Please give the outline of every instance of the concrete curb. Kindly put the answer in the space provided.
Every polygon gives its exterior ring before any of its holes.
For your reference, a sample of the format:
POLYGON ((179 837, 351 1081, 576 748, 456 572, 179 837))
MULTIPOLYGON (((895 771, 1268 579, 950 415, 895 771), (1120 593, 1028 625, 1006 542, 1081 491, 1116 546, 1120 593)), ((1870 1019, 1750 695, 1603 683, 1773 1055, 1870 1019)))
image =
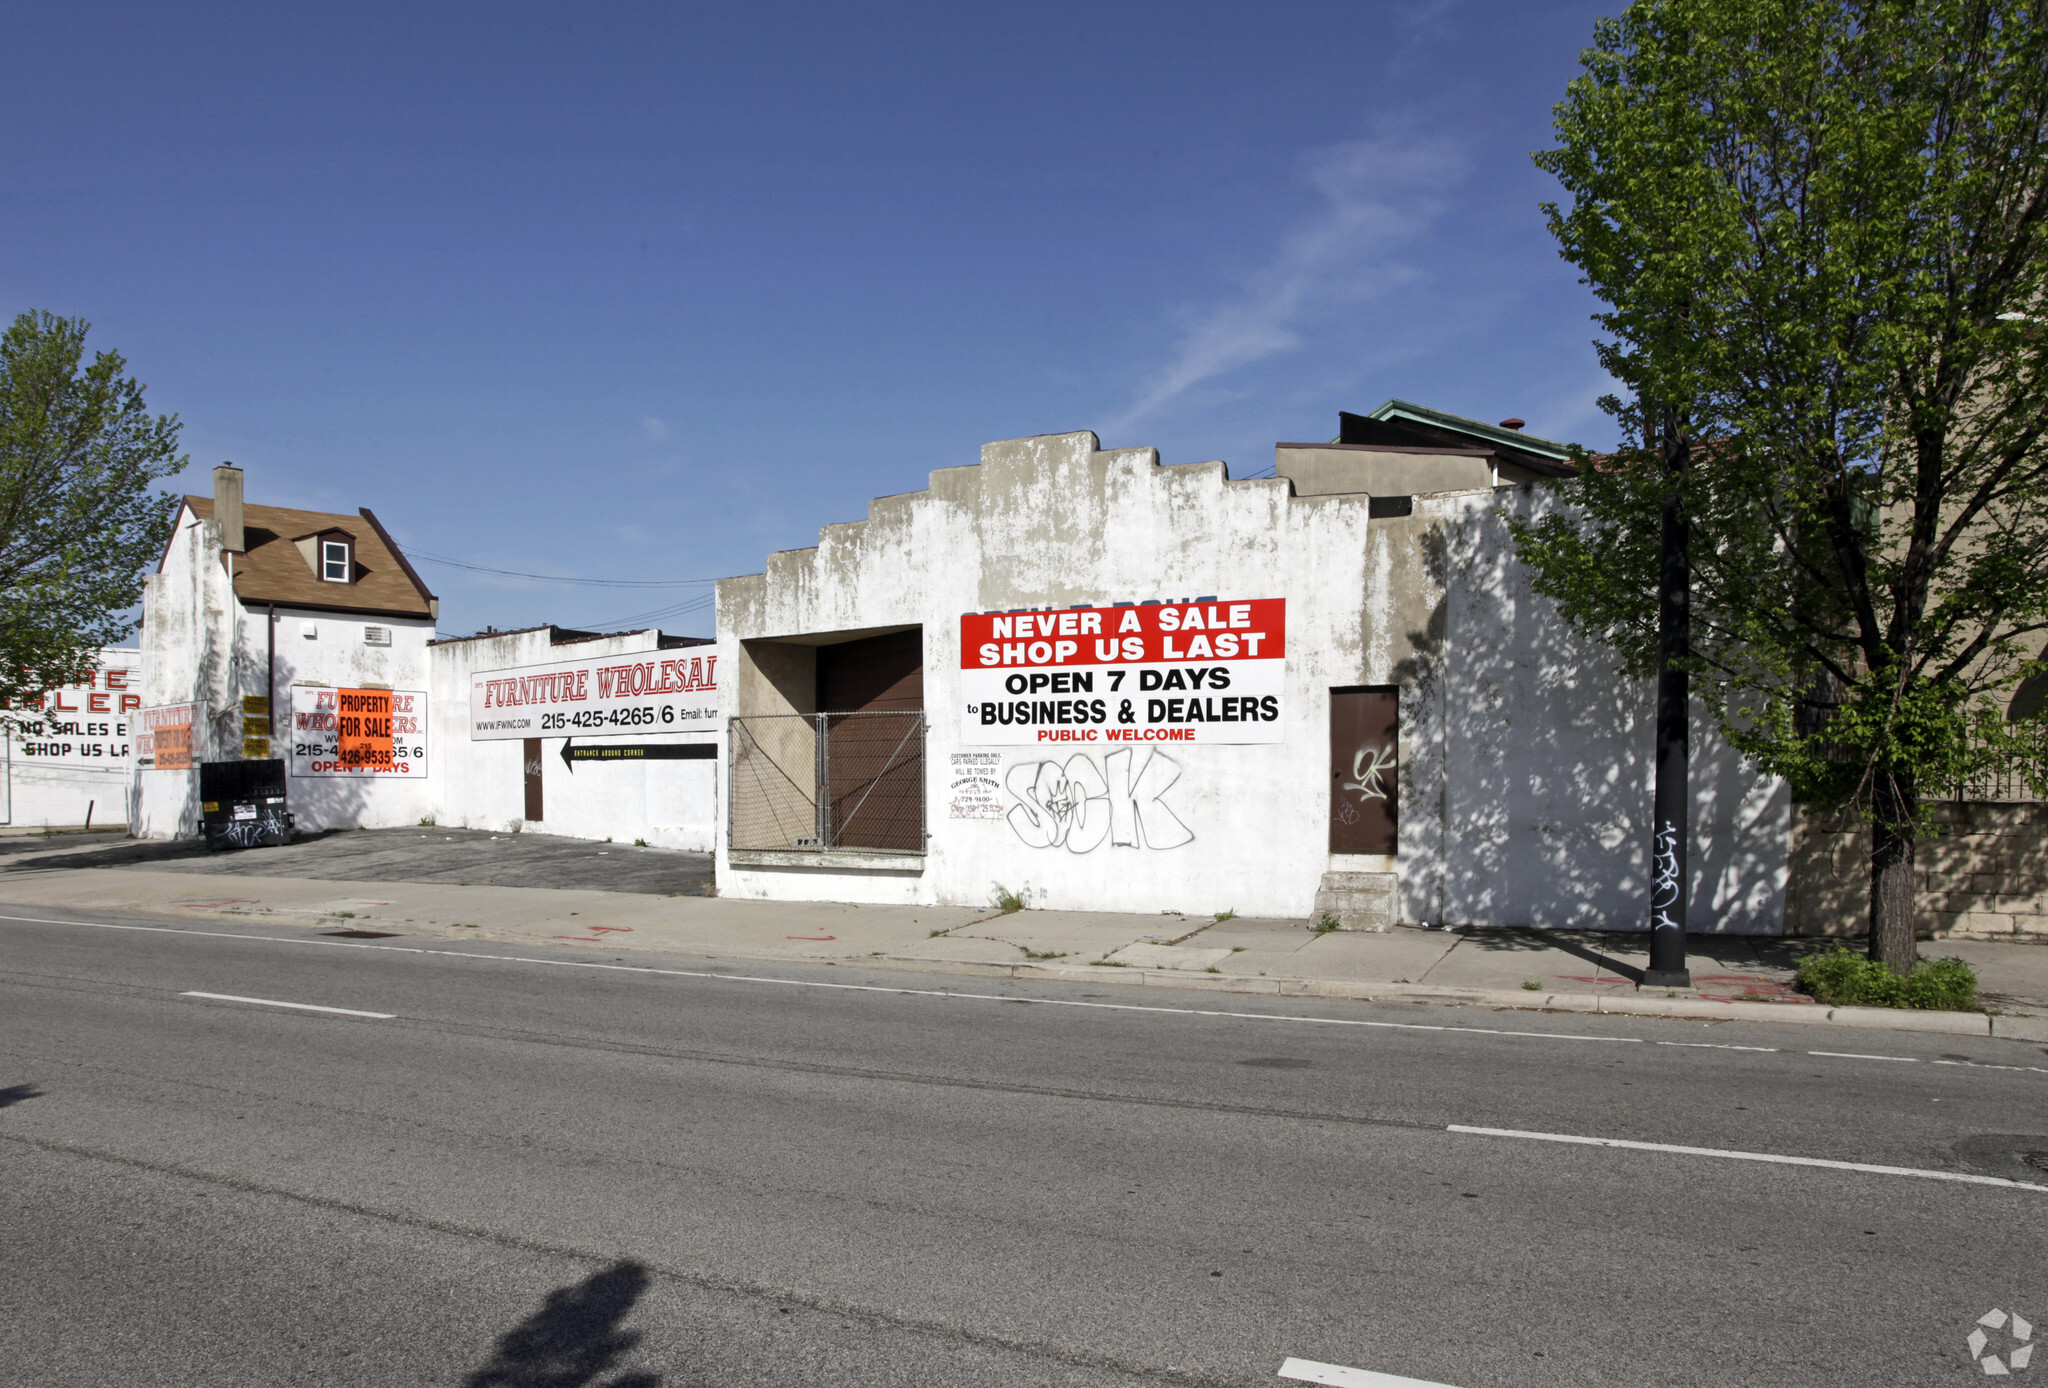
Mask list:
POLYGON ((1205 975, 1174 970, 989 964, 893 957, 846 961, 850 964, 1013 978, 1034 978, 1175 987, 1226 993, 1448 1005, 1690 1019, 1839 1025, 1854 1028, 2048 1041, 2048 1018, 1852 1007, 1826 1007, 1818 1004, 1723 1002, 1607 994, 1545 994, 1522 991, 1465 989, 1406 984, 1205 975))

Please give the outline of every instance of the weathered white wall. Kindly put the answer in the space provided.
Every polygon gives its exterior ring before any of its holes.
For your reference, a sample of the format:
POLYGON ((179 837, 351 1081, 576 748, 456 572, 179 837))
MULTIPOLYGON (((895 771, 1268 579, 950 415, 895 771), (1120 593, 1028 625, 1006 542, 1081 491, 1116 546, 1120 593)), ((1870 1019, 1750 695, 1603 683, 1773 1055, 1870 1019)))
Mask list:
POLYGON ((119 826, 128 822, 134 775, 133 738, 141 691, 139 650, 108 647, 101 650, 99 670, 91 683, 46 692, 41 708, 11 711, 0 734, 0 823, 15 827, 74 826, 119 826), (70 750, 53 752, 52 744, 70 750))
MULTIPOLYGON (((1384 865, 1334 861, 1327 851, 1328 689, 1370 683, 1402 686, 1403 764, 1400 853, 1404 919, 1425 923, 1641 926, 1649 798, 1647 691, 1621 683, 1600 651, 1575 641, 1511 558, 1503 511, 1544 504, 1523 488, 1484 489, 1417 497, 1412 517, 1371 521, 1364 493, 1294 498, 1286 480, 1227 481, 1223 464, 1160 468, 1154 450, 1101 451, 1087 433, 989 444, 978 467, 933 472, 929 491, 876 500, 866 521, 825 528, 818 548, 769 555, 766 573, 720 584, 718 631, 724 669, 741 672, 743 641, 922 624, 926 667, 928 856, 873 871, 840 854, 770 867, 719 842, 721 894, 746 897, 985 904, 1003 887, 1047 908, 1305 916, 1325 870, 1384 865), (1288 599, 1287 736, 1282 744, 1159 748, 1179 769, 1163 801, 1195 834, 1170 850, 1100 845, 1087 853, 1029 847, 1006 822, 944 819, 950 752, 967 749, 958 715, 959 615, 965 612, 1207 596, 1288 599)), ((1783 788, 1751 775, 1706 731, 1696 737, 1696 785, 1703 797, 1694 843, 1698 929, 1776 930, 1781 922, 1787 829, 1783 788)), ((1000 747, 1004 770, 1070 752, 1000 747)), ((722 682, 725 714, 744 713, 737 678, 722 682)))
POLYGON ((197 762, 222 756, 225 747, 239 747, 239 707, 234 708, 232 724, 220 715, 237 701, 239 603, 232 592, 222 563, 218 522, 200 519, 182 506, 161 571, 146 578, 143 597, 144 618, 138 641, 142 654, 144 708, 192 702, 198 707, 192 730, 192 770, 137 769, 131 832, 146 838, 192 837, 198 833, 197 762))
MULTIPOLYGON (((524 822, 523 739, 470 740, 468 715, 471 678, 474 673, 658 650, 657 632, 643 631, 560 645, 550 644, 550 628, 540 629, 443 642, 432 647, 431 764, 442 794, 439 824, 504 831, 519 827, 550 834, 631 842, 639 838, 656 847, 709 851, 714 837, 717 763, 711 760, 565 764, 562 758, 563 738, 542 738, 543 820, 524 822)), ((619 739, 578 736, 579 745, 600 745, 604 742, 714 743, 715 735, 639 732, 619 739)))

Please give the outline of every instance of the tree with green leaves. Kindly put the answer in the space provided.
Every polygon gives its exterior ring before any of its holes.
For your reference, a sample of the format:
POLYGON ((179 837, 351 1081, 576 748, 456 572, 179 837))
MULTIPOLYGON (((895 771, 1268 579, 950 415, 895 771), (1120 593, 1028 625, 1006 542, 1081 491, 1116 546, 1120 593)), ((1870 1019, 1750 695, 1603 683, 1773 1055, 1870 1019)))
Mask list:
POLYGON ((1675 491, 1690 529, 1691 673, 1696 693, 1733 745, 1815 807, 1854 808, 1870 826, 1870 955, 1900 970, 1916 961, 1914 851, 1934 827, 1930 805, 1991 772, 2018 775, 2048 793, 2048 720, 2015 687, 2048 681, 2040 655, 2048 607, 2048 0, 1641 0, 1602 22, 1554 118, 1559 147, 1536 156, 1568 197, 1544 208, 1563 252, 1602 302, 1600 357, 1622 389, 1603 403, 1632 445, 1584 462, 1550 515, 1517 529, 1518 549, 1572 626, 1610 643, 1636 675, 1656 665, 1660 506, 1675 491))
POLYGON ((82 680, 97 667, 100 648, 125 638, 136 626, 125 614, 139 601, 145 568, 160 558, 174 519, 171 498, 151 488, 188 462, 176 449, 181 425, 175 416, 148 414, 142 384, 122 374, 127 362, 116 352, 102 352, 83 365, 87 322, 28 311, 0 335, 0 710, 29 706, 48 688, 82 680))

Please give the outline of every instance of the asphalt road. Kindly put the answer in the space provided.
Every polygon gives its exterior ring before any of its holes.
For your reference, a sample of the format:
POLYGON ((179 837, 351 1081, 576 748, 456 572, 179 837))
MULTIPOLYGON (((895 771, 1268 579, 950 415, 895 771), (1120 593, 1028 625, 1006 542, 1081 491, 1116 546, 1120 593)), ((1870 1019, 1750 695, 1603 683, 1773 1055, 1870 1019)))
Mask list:
POLYGON ((280 876, 300 879, 455 883, 461 885, 586 889, 649 894, 701 894, 712 876, 712 855, 534 833, 496 834, 487 831, 421 826, 304 834, 288 845, 215 853, 199 839, 132 840, 124 832, 0 837, 0 874, 62 868, 143 868, 223 876, 280 876))
POLYGON ((0 907, 0 1378, 39 1385, 463 1385, 522 1388, 778 1385, 1270 1384, 1288 1356, 1452 1385, 1959 1384, 1983 1380, 1965 1337, 1994 1306, 2048 1327, 2048 1190, 1454 1131, 1455 1124, 2048 1182, 2018 1154, 2048 1151, 2048 1053, 2018 1043, 1834 1030, 1217 996, 401 939, 353 941, 282 926, 245 927, 0 907), (195 992, 387 1015, 292 1010, 195 992))

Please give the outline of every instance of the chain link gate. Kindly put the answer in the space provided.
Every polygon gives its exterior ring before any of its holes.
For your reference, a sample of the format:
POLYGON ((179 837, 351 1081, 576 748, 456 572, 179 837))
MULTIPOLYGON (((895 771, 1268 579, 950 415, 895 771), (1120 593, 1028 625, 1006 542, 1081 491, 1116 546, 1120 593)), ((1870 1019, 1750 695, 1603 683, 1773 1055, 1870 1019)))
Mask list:
POLYGON ((832 850, 924 853, 926 842, 925 789, 926 721, 923 712, 864 711, 736 717, 730 720, 728 845, 732 850, 832 850))

